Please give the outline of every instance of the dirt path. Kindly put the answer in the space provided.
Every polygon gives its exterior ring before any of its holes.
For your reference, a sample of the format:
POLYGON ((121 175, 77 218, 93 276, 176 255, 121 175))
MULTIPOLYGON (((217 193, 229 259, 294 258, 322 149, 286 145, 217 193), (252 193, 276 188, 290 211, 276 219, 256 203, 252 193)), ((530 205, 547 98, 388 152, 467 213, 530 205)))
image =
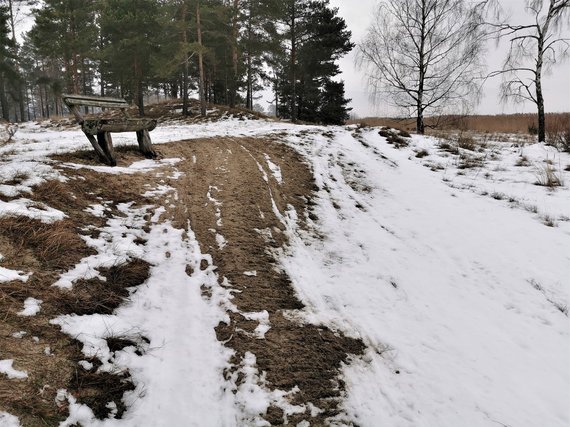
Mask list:
MULTIPOLYGON (((361 342, 335 334, 326 328, 299 324, 286 318, 287 311, 303 308, 288 278, 276 264, 274 250, 286 244, 283 224, 278 216, 284 214, 290 203, 302 218, 309 204, 314 185, 311 172, 301 157, 294 151, 281 144, 264 139, 242 138, 228 138, 177 143, 161 147, 161 152, 168 157, 183 157, 185 161, 176 167, 186 175, 167 183, 178 189, 181 205, 187 208, 191 226, 202 246, 202 251, 212 254, 221 279, 228 278, 228 286, 235 290, 233 302, 241 313, 231 313, 231 325, 220 324, 217 330, 218 339, 236 351, 234 365, 239 365, 247 351, 256 355, 258 369, 267 373, 267 381, 271 388, 289 391, 298 385, 299 391, 294 395, 293 404, 311 404, 324 411, 312 418, 309 412, 287 418, 293 426, 304 419, 317 426, 337 413, 337 403, 344 387, 337 381, 340 365, 351 354, 358 354, 364 349, 361 342), (268 311, 270 327, 263 340, 254 332, 259 322, 247 319, 247 313, 257 313, 268 311), (281 175, 272 173, 270 163, 278 165, 281 175)), ((275 426, 285 422, 283 411, 273 406, 265 418, 275 426)), ((178 221, 186 217, 178 212, 178 221)))
MULTIPOLYGON (((116 206, 133 201, 135 206, 154 204, 154 200, 142 195, 152 188, 166 184, 177 189, 177 200, 164 201, 171 219, 182 229, 190 225, 200 243, 202 252, 212 255, 221 283, 232 291, 235 309, 229 313, 231 322, 218 324, 216 338, 235 351, 232 370, 225 374, 240 383, 244 380, 239 368, 254 355, 256 366, 268 389, 290 392, 289 404, 304 405, 305 412, 288 416, 277 404, 271 407, 264 418, 273 425, 294 425, 306 419, 313 426, 325 425, 327 419, 336 415, 344 386, 339 379, 340 367, 352 354, 360 354, 364 347, 361 342, 341 336, 324 327, 298 324, 287 316, 288 311, 304 308, 287 276, 277 263, 278 253, 287 243, 283 218, 290 204, 302 219, 309 213, 314 183, 310 169, 299 154, 284 145, 265 138, 214 138, 160 145, 159 150, 164 158, 182 158, 181 162, 165 169, 131 175, 109 175, 86 169, 59 169, 69 178, 67 182, 50 181, 36 187, 30 197, 64 212, 68 217, 56 225, 7 217, 1 220, 0 251, 4 256, 3 265, 17 270, 34 272, 27 284, 17 281, 0 283, 0 347, 2 359, 14 359, 15 366, 28 371, 27 381, 14 381, 0 375, 0 408, 18 416, 24 426, 55 425, 66 417, 68 407, 55 400, 57 389, 66 389, 93 409, 98 418, 107 418, 109 411, 106 401, 118 403, 118 418, 128 409, 121 404, 123 393, 134 388, 127 371, 119 375, 77 369, 78 362, 84 358, 79 341, 61 332, 50 320, 62 314, 110 314, 149 276, 149 264, 136 259, 115 268, 98 270, 105 279, 79 280, 69 292, 51 286, 61 274, 93 252, 80 236, 96 235, 107 219, 91 215, 87 209, 91 204, 108 201, 109 215, 122 216, 116 206), (41 312, 34 317, 22 317, 17 314, 28 296, 43 300, 41 312)), ((59 161, 97 164, 91 152, 77 152, 56 157, 59 161)), ((119 166, 125 166, 141 159, 139 154, 124 149, 119 155, 119 166)), ((109 338, 106 343, 112 351, 137 344, 126 340, 109 338)), ((101 364, 94 358, 88 360, 96 367, 101 364)), ((144 248, 145 240, 134 242, 144 248)))

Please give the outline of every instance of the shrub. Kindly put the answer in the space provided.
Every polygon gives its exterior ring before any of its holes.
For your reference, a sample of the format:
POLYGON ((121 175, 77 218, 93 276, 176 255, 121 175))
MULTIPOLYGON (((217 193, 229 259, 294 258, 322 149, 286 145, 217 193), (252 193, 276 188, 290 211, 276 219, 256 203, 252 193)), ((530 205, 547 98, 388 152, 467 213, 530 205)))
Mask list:
POLYGON ((469 135, 465 135, 461 134, 458 139, 458 140, 457 144, 459 148, 465 149, 471 151, 476 151, 478 145, 474 138, 473 137, 469 135))

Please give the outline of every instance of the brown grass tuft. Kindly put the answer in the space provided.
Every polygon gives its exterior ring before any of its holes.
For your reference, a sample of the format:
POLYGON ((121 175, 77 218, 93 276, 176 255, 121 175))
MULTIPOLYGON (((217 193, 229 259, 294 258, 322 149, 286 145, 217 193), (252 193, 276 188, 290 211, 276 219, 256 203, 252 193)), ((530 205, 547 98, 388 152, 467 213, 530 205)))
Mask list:
MULTIPOLYGON (((30 251, 41 265, 45 269, 61 271, 71 268, 83 258, 94 253, 78 235, 73 222, 69 220, 63 220, 50 224, 46 224, 36 219, 11 216, 13 217, 0 217, 0 235, 10 240, 16 250, 30 251)), ((18 261, 14 256, 14 259, 6 259, 6 263, 18 265, 18 261)))
POLYGON ((97 372, 87 371, 79 369, 76 373, 69 385, 69 390, 80 402, 85 404, 91 408, 95 416, 101 420, 108 418, 112 411, 107 406, 109 402, 114 402, 117 407, 117 411, 116 418, 120 419, 126 410, 122 397, 125 392, 134 390, 135 387, 128 373, 117 374, 113 374, 105 372, 97 372))
POLYGON ((129 289, 144 283, 148 278, 150 274, 150 264, 140 259, 136 259, 127 263, 106 269, 99 269, 101 275, 105 277, 106 281, 98 279, 81 280, 75 283, 72 291, 62 291, 62 295, 58 298, 56 304, 59 312, 69 314, 74 313, 80 315, 85 315, 98 313, 103 314, 110 314, 130 296, 129 289))

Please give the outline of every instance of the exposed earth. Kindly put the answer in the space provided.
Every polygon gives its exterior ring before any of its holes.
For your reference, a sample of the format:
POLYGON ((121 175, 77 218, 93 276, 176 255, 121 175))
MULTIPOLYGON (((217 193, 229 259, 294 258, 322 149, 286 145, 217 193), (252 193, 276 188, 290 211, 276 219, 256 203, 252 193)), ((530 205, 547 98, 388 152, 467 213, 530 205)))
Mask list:
MULTIPOLYGON (((287 317, 288 311, 302 308, 303 304, 297 297, 286 274, 278 265, 275 255, 287 244, 282 216, 290 203, 299 212, 311 216, 311 200, 315 186, 309 166, 297 152, 268 138, 228 138, 199 139, 161 145, 159 150, 162 157, 183 159, 174 166, 166 166, 156 171, 131 175, 111 174, 102 175, 87 169, 57 168, 71 179, 66 183, 55 181, 45 183, 35 189, 32 199, 62 210, 70 217, 61 227, 61 241, 57 242, 57 257, 53 253, 53 229, 36 220, 28 220, 31 235, 46 234, 33 241, 22 235, 16 220, 4 219, 1 234, 5 265, 21 271, 33 271, 34 297, 43 300, 41 313, 34 317, 24 317, 16 315, 30 293, 16 284, 11 292, 4 291, 0 303, 5 314, 1 326, 0 343, 5 358, 17 359, 20 367, 26 368, 31 381, 19 383, 0 377, 0 396, 4 396, 3 409, 18 415, 25 426, 51 425, 66 418, 66 404, 56 405, 57 390, 62 388, 75 392, 80 403, 88 403, 100 417, 107 417, 110 412, 105 405, 110 398, 114 398, 121 415, 125 408, 121 403, 122 393, 133 388, 127 372, 120 375, 83 373, 74 367, 82 358, 78 342, 63 334, 49 320, 59 314, 109 314, 130 294, 124 288, 140 285, 148 276, 148 264, 139 260, 127 263, 115 270, 116 288, 95 278, 77 283, 72 290, 59 290, 49 285, 56 280, 58 271, 67 269, 91 252, 74 232, 89 234, 86 228, 104 225, 102 219, 84 212, 91 203, 105 199, 112 208, 109 213, 117 214, 116 205, 129 201, 139 206, 155 203, 143 195, 150 189, 165 185, 176 189, 176 200, 167 195, 163 202, 168 211, 164 216, 183 229, 190 223, 203 252, 211 255, 220 281, 231 290, 236 310, 230 311, 230 323, 220 323, 216 330, 217 338, 236 353, 230 361, 238 368, 247 352, 255 353, 258 369, 266 373, 266 387, 286 391, 297 388, 290 403, 319 409, 287 417, 279 407, 270 407, 264 418, 273 425, 296 424, 306 419, 318 426, 338 413, 338 402, 344 389, 339 377, 341 363, 364 351, 363 343, 326 328, 298 322, 287 317), (256 330, 260 323, 246 314, 264 312, 271 327, 260 335, 256 330), (13 329, 26 331, 42 342, 40 347, 11 335, 13 329), (268 168, 267 155, 280 170, 282 181, 277 183, 276 176, 268 168), (43 360, 45 347, 55 355, 47 365, 43 360), (50 383, 49 388, 37 388, 41 383, 50 383)), ((97 161, 89 151, 55 156, 60 161, 97 165, 97 161)), ((140 159, 137 151, 125 151, 120 155, 119 168, 140 159)), ((109 346, 121 351, 133 341, 108 338, 109 346)), ((164 276, 164 286, 169 287, 169 278, 164 276)), ((208 289, 203 289, 204 298, 208 298, 208 289)))

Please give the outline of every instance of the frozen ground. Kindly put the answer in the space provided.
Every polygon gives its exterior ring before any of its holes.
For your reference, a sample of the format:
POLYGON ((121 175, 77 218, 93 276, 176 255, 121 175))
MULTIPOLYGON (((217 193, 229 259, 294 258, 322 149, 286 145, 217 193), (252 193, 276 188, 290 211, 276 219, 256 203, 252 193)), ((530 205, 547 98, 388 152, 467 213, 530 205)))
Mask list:
MULTIPOLYGON (((312 166, 319 194, 310 230, 299 229, 295 218, 305 214, 291 209, 282 215, 291 244, 280 257, 306 309, 287 313, 301 322, 323 324, 364 341, 368 351, 344 367, 342 374, 347 387, 342 414, 331 422, 341 425, 380 426, 569 426, 570 354, 568 312, 570 273, 570 172, 563 171, 570 163, 570 156, 539 144, 522 147, 491 141, 477 151, 460 149, 458 155, 442 149, 438 140, 414 135, 407 147, 395 149, 374 128, 297 126, 263 121, 229 120, 211 124, 162 126, 151 133, 155 144, 201 137, 272 135, 300 152, 312 166), (536 185, 547 162, 565 185, 552 189, 536 185), (415 156, 424 149, 425 157, 415 156)), ((264 425, 255 415, 274 400, 285 406, 287 395, 267 392, 253 354, 248 355, 240 372, 247 379, 239 388, 222 374, 232 354, 217 340, 213 328, 231 309, 231 298, 220 285, 213 266, 201 271, 197 266, 209 256, 202 253, 193 233, 186 235, 161 219, 162 207, 137 210, 126 204, 122 206, 125 219, 110 218, 99 239, 89 243, 100 252, 61 277, 60 285, 72 287, 75 279, 93 274, 93 266, 111 264, 114 258, 139 256, 155 264, 148 280, 129 303, 110 316, 63 316, 52 320, 84 344, 84 354, 100 358, 104 370, 130 369, 138 389, 124 398, 131 408, 122 420, 95 421, 90 410, 63 389, 58 397, 70 404, 70 416, 63 425, 195 425, 211 426, 264 425), (112 334, 139 337, 142 333, 160 347, 147 349, 144 357, 135 356, 133 347, 111 354, 103 338, 112 334), (132 254, 137 222, 149 212, 154 218, 149 244, 143 253, 132 254), (159 284, 165 275, 171 278, 172 286, 166 289, 159 284), (212 298, 203 299, 200 286, 211 289, 212 298), (184 270, 187 265, 195 266, 189 279, 184 270)), ((0 148, 2 182, 10 182, 17 173, 33 176, 14 185, 0 185, 1 194, 19 198, 0 205, 0 214, 21 214, 51 222, 62 218, 55 210, 25 202, 31 187, 44 179, 62 178, 44 156, 89 144, 79 131, 57 131, 27 124, 16 134, 16 143, 0 148)), ((141 162, 121 171, 148 170, 176 164, 176 159, 141 162)), ((283 180, 277 159, 266 157, 268 168, 279 182, 283 180)), ((0 360, 0 375, 16 375, 11 360, 0 360)), ((0 266, 0 274, 24 281, 28 272, 9 271, 0 266)), ((18 425, 14 417, 0 411, 0 425, 18 425)), ((39 301, 32 301, 21 309, 28 314, 41 310, 39 301)), ((133 143, 129 135, 117 135, 115 143, 133 143)), ((105 205, 91 207, 94 212, 104 212, 105 205)), ((156 188, 157 194, 168 194, 169 188, 156 188)), ((99 167, 98 172, 117 172, 111 168, 99 167)))

